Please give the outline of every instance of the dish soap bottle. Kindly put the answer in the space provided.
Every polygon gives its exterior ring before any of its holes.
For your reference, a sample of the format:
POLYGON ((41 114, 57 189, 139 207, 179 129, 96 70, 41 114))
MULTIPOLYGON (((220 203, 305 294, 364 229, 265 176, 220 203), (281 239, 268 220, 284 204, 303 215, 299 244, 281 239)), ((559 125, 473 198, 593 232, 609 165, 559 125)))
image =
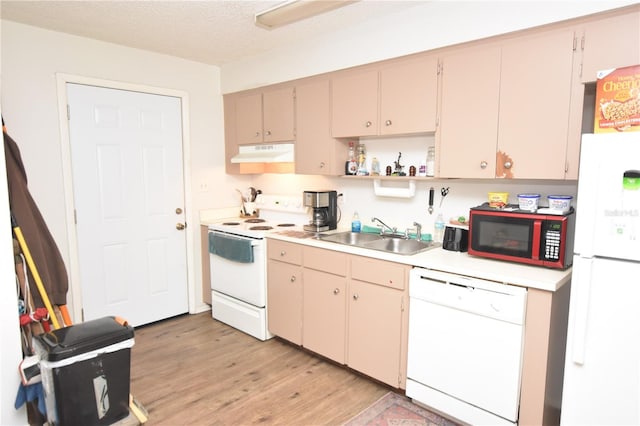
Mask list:
POLYGON ((359 216, 357 212, 355 212, 352 219, 351 227, 351 231, 357 233, 361 232, 361 222, 359 218, 359 216))
POLYGON ((434 241, 440 243, 444 242, 443 241, 445 224, 443 218, 442 213, 438 213, 436 220, 434 224, 434 241))

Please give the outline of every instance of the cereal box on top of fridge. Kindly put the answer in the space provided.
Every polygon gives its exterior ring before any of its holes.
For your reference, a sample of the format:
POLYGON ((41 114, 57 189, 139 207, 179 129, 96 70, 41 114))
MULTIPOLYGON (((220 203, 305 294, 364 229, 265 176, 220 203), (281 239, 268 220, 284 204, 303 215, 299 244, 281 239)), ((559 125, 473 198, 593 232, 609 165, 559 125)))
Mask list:
POLYGON ((635 131, 640 131, 640 65, 600 71, 597 75, 594 133, 605 133, 635 131))

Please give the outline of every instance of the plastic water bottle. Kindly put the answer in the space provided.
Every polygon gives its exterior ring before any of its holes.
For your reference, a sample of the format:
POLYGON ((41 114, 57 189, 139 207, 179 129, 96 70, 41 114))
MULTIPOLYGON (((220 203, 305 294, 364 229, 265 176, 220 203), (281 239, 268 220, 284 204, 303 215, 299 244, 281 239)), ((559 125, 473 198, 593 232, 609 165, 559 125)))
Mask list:
POLYGON ((358 233, 361 232, 361 222, 359 218, 359 216, 357 212, 355 212, 352 219, 351 228, 352 232, 358 233))
POLYGON ((438 213, 436 220, 434 224, 434 241, 437 242, 441 243, 443 241, 445 224, 443 218, 442 213, 438 213))

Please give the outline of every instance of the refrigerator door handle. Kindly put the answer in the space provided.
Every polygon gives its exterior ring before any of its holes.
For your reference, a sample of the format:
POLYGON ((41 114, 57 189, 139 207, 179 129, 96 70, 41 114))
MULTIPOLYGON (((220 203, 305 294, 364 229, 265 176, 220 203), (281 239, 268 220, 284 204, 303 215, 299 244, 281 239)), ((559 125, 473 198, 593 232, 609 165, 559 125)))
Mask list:
POLYGON ((587 335, 589 310, 591 287, 591 282, 593 259, 588 259, 577 256, 574 260, 573 271, 571 296, 574 300, 573 337, 572 354, 572 361, 576 364, 583 365, 585 358, 585 350, 587 335))

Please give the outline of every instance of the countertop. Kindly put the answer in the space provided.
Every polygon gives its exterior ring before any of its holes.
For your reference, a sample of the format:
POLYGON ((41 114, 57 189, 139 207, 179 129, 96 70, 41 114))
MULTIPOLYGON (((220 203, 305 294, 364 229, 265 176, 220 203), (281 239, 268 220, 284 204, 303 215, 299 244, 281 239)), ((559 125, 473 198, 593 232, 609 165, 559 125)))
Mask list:
MULTIPOLYGON (((401 255, 339 244, 320 240, 307 233, 296 230, 282 231, 266 235, 268 239, 274 239, 358 255, 404 264, 489 280, 512 285, 554 292, 570 281, 572 269, 560 270, 471 256, 466 253, 448 251, 438 247, 411 256, 401 255)), ((337 230, 332 232, 341 232, 345 230, 337 230)))

